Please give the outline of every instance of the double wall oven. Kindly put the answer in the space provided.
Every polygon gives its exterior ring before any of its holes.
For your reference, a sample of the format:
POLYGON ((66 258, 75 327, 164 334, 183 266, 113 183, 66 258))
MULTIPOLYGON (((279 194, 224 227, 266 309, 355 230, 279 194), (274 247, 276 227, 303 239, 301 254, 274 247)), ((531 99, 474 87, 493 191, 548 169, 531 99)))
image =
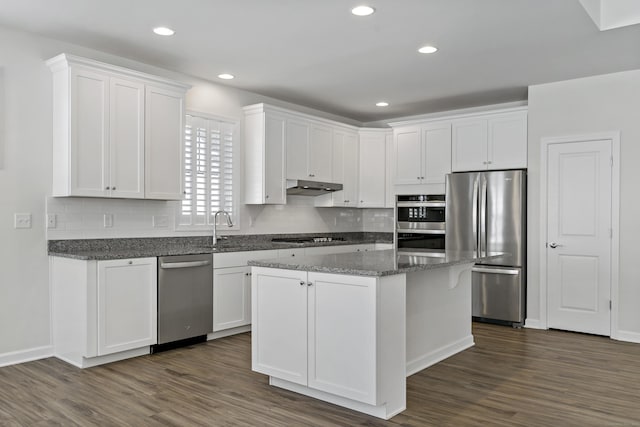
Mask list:
POLYGON ((429 251, 433 252, 444 251, 445 247, 445 194, 435 195, 398 195, 396 201, 396 244, 398 250, 407 252, 416 251, 429 251))

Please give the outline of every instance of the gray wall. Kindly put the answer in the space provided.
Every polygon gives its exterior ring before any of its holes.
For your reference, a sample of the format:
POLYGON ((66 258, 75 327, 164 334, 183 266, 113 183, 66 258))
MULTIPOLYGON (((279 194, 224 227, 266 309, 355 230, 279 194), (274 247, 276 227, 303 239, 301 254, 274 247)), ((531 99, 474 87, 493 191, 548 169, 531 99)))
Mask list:
POLYGON ((540 280, 540 247, 545 243, 541 236, 539 215, 540 189, 540 138, 612 131, 620 131, 620 226, 619 331, 625 338, 640 342, 640 193, 638 189, 640 176, 640 69, 529 87, 529 122, 528 141, 529 187, 528 200, 529 204, 528 221, 528 296, 527 311, 528 323, 534 325, 540 322, 540 302, 539 298, 540 280))

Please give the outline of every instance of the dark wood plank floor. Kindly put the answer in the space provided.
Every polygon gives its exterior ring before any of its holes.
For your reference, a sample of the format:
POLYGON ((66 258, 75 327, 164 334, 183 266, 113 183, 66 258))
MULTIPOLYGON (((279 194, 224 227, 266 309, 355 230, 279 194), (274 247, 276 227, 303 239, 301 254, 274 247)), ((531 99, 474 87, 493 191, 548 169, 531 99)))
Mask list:
POLYGON ((105 426, 116 425, 139 426, 165 425, 254 426, 615 426, 640 426, 640 344, 621 343, 606 338, 565 332, 528 330, 474 323, 476 346, 408 378, 407 410, 387 422, 266 385, 267 377, 250 371, 250 334, 244 334, 189 347, 84 370, 79 369, 53 358, 7 367, 0 369, 0 426, 105 426))

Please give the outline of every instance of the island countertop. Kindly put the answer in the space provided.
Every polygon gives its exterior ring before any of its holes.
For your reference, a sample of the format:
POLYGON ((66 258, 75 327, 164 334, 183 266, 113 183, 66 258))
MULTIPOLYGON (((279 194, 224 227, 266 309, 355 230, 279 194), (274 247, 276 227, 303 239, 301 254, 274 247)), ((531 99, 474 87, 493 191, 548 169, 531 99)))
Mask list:
POLYGON ((438 252, 399 252, 395 250, 381 250, 377 251, 319 255, 280 259, 252 260, 248 262, 250 266, 341 274, 363 276, 386 276, 446 267, 458 264, 471 263, 500 256, 502 254, 489 254, 483 257, 479 257, 473 252, 448 251, 438 252))

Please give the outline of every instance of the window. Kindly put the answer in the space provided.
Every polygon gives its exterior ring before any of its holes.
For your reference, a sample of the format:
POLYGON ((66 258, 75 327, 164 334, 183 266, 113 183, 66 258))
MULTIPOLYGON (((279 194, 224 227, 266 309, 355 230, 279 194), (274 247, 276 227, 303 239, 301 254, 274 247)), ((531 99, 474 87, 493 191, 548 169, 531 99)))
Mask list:
POLYGON ((237 221, 237 195, 234 190, 234 163, 238 123, 230 120, 216 118, 195 113, 186 115, 185 126, 185 150, 184 161, 185 197, 181 204, 179 224, 183 226, 211 226, 216 211, 223 210, 230 214, 235 225, 237 221))

